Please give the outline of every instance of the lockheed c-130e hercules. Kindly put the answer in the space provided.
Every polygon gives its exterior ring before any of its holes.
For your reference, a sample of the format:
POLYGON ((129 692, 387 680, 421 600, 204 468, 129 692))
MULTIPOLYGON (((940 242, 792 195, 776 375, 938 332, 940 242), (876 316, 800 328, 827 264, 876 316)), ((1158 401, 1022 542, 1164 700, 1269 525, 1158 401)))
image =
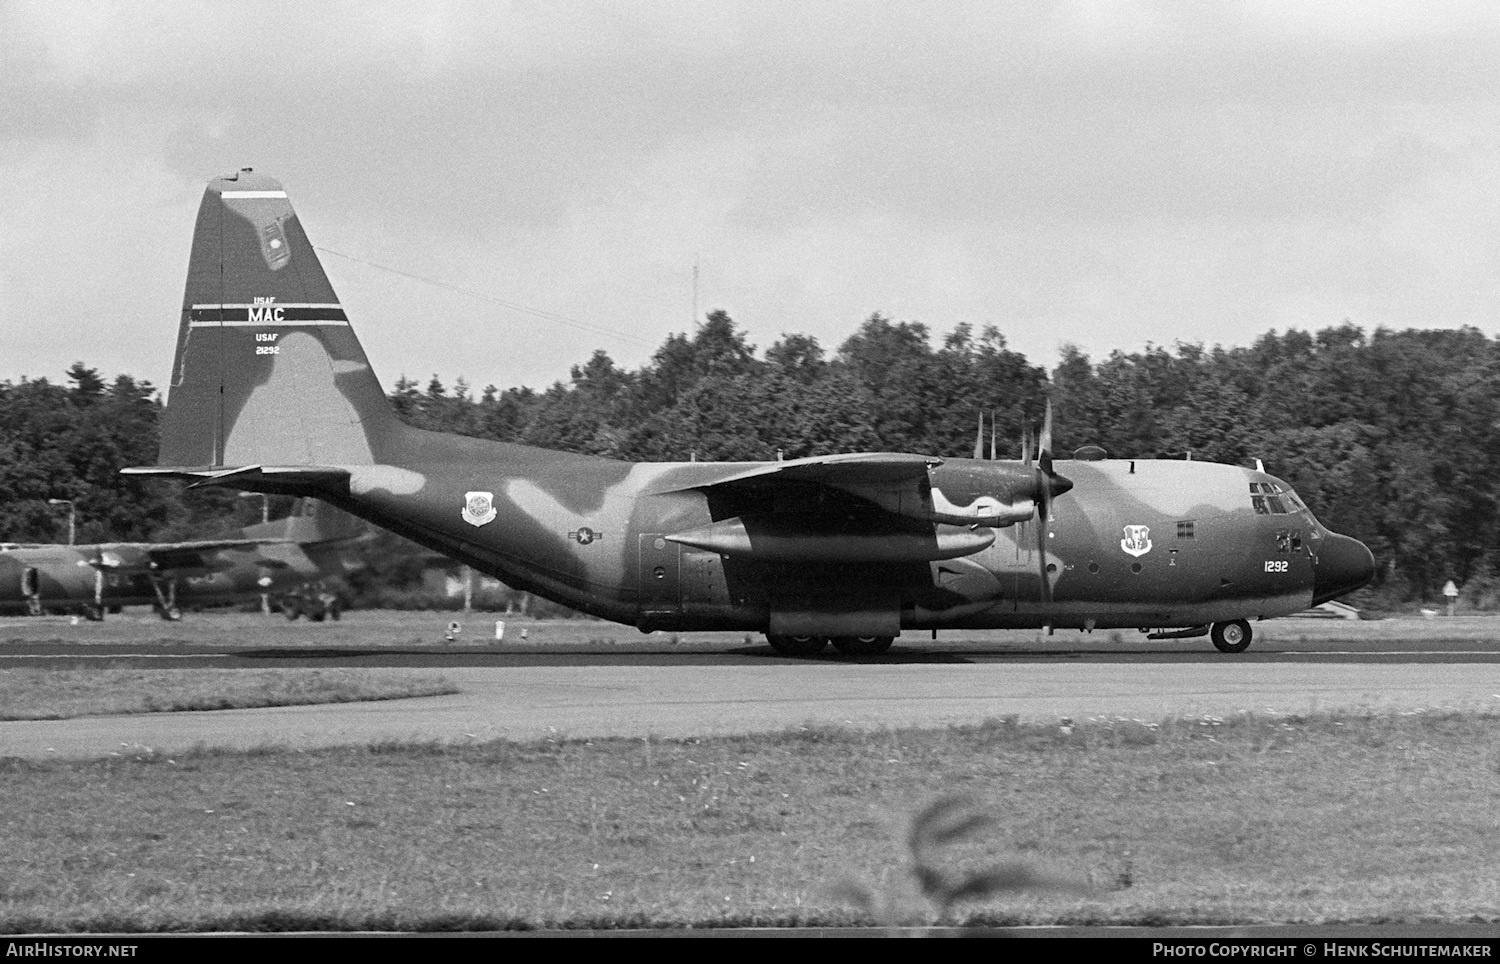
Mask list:
MULTIPOLYGON (((109 543, 82 545, 0 545, 0 613, 76 612, 96 621, 126 605, 151 605, 164 619, 177 620, 184 607, 225 605, 270 595, 298 592, 326 576, 345 574, 354 566, 346 551, 365 539, 364 524, 310 498, 298 503, 287 518, 248 526, 219 538, 169 543, 109 543)), ((338 614, 322 603, 322 594, 305 592, 311 616, 338 614)))
POLYGON ((1237 653, 1251 642, 1250 620, 1295 613, 1364 585, 1375 570, 1366 546, 1324 528, 1285 483, 1258 470, 1196 461, 1096 458, 1053 461, 1049 413, 1035 460, 949 459, 910 453, 857 453, 766 462, 632 463, 421 430, 396 417, 280 183, 248 169, 210 181, 197 216, 158 465, 125 470, 270 493, 314 496, 526 591, 641 630, 732 630, 764 632, 777 653, 811 655, 831 642, 843 654, 881 653, 903 630, 1144 627, 1172 637, 1211 635, 1218 649, 1237 653))

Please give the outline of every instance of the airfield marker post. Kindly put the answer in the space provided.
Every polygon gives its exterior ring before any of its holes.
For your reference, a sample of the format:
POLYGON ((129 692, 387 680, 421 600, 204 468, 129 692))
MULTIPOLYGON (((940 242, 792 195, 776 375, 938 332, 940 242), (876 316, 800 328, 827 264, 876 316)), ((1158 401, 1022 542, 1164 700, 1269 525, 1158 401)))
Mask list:
POLYGON ((53 498, 49 498, 46 502, 50 505, 57 506, 66 505, 68 508, 68 545, 75 545, 76 527, 76 505, 73 500, 53 498))

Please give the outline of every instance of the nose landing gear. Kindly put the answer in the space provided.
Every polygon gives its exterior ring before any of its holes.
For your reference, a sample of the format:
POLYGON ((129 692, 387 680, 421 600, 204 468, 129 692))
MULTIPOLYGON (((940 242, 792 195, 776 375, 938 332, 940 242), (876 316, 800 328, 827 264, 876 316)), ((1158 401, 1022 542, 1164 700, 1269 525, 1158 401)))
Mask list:
POLYGON ((1222 652, 1229 653, 1241 653, 1249 647, 1253 634, 1249 623, 1243 619, 1234 621, 1214 623, 1210 634, 1214 646, 1222 652))

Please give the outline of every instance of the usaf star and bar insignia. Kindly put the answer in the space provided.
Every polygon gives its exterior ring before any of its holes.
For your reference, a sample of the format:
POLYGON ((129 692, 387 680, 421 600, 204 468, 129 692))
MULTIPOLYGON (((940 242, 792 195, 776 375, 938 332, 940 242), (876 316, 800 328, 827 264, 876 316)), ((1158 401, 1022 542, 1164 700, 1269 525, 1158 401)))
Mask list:
MULTIPOLYGON (((493 521, 497 515, 493 502, 493 492, 485 491, 470 491, 465 494, 461 514, 464 521, 475 527, 481 527, 493 521)), ((567 537, 581 545, 589 545, 604 538, 605 533, 586 527, 580 527, 567 533, 567 537)))

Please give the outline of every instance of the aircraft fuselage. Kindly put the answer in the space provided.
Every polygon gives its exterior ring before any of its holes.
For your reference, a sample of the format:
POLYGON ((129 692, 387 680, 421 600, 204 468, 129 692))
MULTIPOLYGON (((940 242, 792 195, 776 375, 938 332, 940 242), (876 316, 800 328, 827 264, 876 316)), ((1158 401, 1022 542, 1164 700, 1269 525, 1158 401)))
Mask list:
POLYGON ((410 430, 401 465, 349 466, 349 492, 332 497, 335 504, 502 580, 600 617, 649 629, 715 629, 893 635, 904 629, 1011 627, 1183 627, 1293 613, 1364 582, 1365 547, 1325 529, 1280 481, 1260 471, 1212 463, 1168 460, 1060 461, 1074 487, 1054 499, 1044 532, 1045 562, 1038 561, 1037 519, 995 526, 934 522, 1009 486, 1030 469, 1017 463, 953 459, 929 468, 930 498, 892 509, 903 487, 746 484, 726 493, 723 478, 764 469, 767 463, 628 463, 410 430), (1317 559, 1332 544, 1336 549, 1320 575, 1317 559), (1051 585, 1046 595, 1040 581, 1044 566, 1051 585))
POLYGON ((49 610, 84 611, 97 604, 107 609, 136 605, 160 606, 164 599, 171 599, 178 607, 217 606, 258 598, 261 593, 280 593, 318 577, 321 569, 295 544, 220 549, 209 555, 203 566, 164 573, 153 572, 130 544, 20 546, 0 552, 0 612, 27 612, 42 608, 49 610))

